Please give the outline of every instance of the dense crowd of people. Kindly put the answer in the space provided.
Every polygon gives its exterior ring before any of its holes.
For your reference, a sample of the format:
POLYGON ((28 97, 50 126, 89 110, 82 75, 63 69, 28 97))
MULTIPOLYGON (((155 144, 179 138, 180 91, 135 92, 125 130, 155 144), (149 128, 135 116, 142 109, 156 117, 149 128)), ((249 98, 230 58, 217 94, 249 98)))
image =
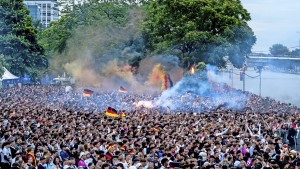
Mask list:
POLYGON ((209 98, 202 98, 194 99, 192 105, 201 106, 205 105, 210 107, 199 112, 192 107, 186 107, 175 112, 171 110, 167 111, 160 107, 146 108, 135 106, 137 102, 145 100, 155 100, 158 96, 129 94, 112 92, 94 92, 91 97, 82 97, 82 90, 66 92, 63 86, 24 86, 20 88, 0 89, 0 127, 1 169, 15 168, 38 169, 146 169, 185 168, 193 169, 200 168, 253 168, 257 169, 280 168, 298 168, 300 164, 300 155, 297 151, 297 129, 299 117, 299 109, 294 106, 276 101, 269 98, 263 98, 250 93, 244 93, 247 97, 246 103, 242 109, 236 110, 227 105, 209 106, 213 100, 209 98), (124 110, 126 117, 118 118, 107 117, 104 112, 109 105, 119 110, 124 110))

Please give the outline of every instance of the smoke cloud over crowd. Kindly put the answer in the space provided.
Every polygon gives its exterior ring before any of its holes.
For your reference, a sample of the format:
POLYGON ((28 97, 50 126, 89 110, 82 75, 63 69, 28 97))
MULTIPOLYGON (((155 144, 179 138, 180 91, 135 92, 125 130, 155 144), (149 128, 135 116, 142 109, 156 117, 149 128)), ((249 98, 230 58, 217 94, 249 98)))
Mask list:
POLYGON ((216 74, 216 67, 208 65, 206 71, 202 72, 199 72, 194 75, 187 75, 172 88, 163 92, 161 96, 154 104, 160 106, 169 108, 172 110, 180 108, 193 107, 193 110, 200 111, 218 108, 223 107, 235 109, 240 109, 244 108, 247 100, 247 96, 241 91, 235 90, 229 90, 228 86, 223 82, 221 76, 216 74), (175 99, 176 103, 173 103, 175 99))
POLYGON ((225 92, 216 91, 216 88, 226 90, 222 78, 216 74, 216 68, 212 66, 207 66, 207 70, 201 73, 197 73, 194 75, 188 75, 188 71, 181 68, 179 57, 172 55, 156 55, 148 56, 143 52, 144 46, 143 39, 141 38, 138 26, 142 18, 139 14, 139 11, 132 11, 131 17, 126 26, 122 28, 109 24, 97 23, 94 25, 80 27, 67 42, 67 50, 55 57, 51 62, 53 67, 60 67, 74 78, 78 87, 87 88, 91 88, 98 91, 117 91, 120 86, 124 87, 130 94, 139 94, 162 95, 154 100, 137 100, 136 107, 161 107, 173 110, 178 110, 185 107, 191 107, 198 111, 216 108, 220 106, 238 109, 243 108, 246 96, 239 91, 225 92), (130 64, 135 60, 140 60, 138 65, 130 64), (209 99, 209 101, 201 101, 201 99, 209 99))

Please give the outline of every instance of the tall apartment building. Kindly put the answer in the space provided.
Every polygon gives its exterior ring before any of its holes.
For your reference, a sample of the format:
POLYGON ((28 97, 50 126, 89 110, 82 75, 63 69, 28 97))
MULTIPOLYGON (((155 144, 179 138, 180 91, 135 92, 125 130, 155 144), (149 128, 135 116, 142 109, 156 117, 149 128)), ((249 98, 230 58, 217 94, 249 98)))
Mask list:
POLYGON ((42 24, 44 27, 48 27, 51 21, 54 21, 59 19, 59 8, 57 2, 57 0, 25 0, 24 2, 27 7, 30 11, 30 16, 35 20, 40 20, 42 24))

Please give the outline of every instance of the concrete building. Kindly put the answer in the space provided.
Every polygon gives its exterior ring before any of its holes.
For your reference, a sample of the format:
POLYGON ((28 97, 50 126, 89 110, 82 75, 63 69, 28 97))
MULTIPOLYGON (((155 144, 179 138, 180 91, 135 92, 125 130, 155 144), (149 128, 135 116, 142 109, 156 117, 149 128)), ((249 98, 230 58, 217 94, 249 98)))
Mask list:
POLYGON ((44 27, 48 27, 50 23, 51 22, 59 19, 60 15, 59 14, 59 7, 57 3, 57 0, 25 0, 24 2, 27 7, 30 11, 30 16, 35 20, 40 20, 42 24, 44 27))

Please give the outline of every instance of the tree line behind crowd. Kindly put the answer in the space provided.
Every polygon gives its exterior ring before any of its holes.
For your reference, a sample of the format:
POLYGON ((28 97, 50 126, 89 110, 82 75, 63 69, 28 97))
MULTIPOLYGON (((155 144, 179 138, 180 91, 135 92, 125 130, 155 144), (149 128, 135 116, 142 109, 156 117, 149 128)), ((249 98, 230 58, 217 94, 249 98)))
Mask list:
POLYGON ((203 62, 221 67, 225 66, 224 56, 229 56, 229 60, 237 67, 241 67, 246 55, 250 53, 256 39, 252 30, 247 23, 251 18, 249 14, 239 1, 222 0, 212 1, 203 0, 175 1, 168 0, 158 1, 154 0, 142 1, 138 3, 130 1, 106 1, 90 0, 85 3, 79 4, 69 2, 65 7, 59 20, 52 22, 48 28, 44 29, 33 27, 32 20, 28 15, 29 11, 21 0, 1 0, 0 5, 0 43, 1 47, 0 51, 2 55, 0 63, 17 76, 22 76, 27 73, 36 78, 47 71, 55 71, 62 72, 65 68, 64 64, 74 59, 71 53, 75 46, 80 50, 88 50, 94 60, 100 59, 107 55, 116 55, 115 51, 122 51, 129 48, 133 57, 125 55, 122 59, 132 65, 138 66, 140 60, 147 56, 158 54, 173 54, 179 57, 181 65, 186 68, 195 63, 203 62), (116 36, 114 32, 122 32, 125 34, 116 36), (103 39, 103 32, 110 35, 103 39))

